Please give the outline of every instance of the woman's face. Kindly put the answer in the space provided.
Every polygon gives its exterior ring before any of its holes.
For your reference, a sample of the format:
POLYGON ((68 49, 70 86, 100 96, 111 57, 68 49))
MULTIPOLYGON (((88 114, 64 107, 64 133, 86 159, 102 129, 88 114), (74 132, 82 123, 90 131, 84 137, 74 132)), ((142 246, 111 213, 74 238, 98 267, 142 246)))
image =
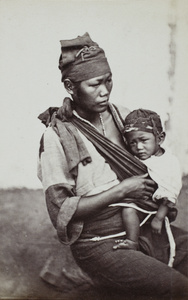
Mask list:
POLYGON ((89 114, 91 113, 93 114, 102 112, 106 110, 108 106, 109 97, 111 92, 113 83, 112 80, 112 75, 111 73, 107 73, 104 75, 100 76, 84 81, 81 82, 78 87, 75 88, 74 93, 74 102, 76 106, 76 109, 80 116, 85 117, 89 114))

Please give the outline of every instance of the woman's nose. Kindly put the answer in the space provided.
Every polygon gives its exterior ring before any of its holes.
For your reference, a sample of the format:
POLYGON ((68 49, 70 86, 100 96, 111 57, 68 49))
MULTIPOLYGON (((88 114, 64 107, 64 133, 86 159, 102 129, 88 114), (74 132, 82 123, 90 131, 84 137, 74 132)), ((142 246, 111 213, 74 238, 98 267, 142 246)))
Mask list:
POLYGON ((102 84, 101 86, 100 95, 103 96, 110 94, 109 93, 109 91, 105 84, 102 84))

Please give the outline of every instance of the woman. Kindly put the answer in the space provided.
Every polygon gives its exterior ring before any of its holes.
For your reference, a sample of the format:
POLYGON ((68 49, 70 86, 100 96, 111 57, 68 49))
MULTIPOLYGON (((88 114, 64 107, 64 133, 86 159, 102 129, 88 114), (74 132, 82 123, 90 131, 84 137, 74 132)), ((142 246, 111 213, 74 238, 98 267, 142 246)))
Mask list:
MULTIPOLYGON (((65 88, 72 97, 74 109, 73 117, 62 122, 56 118, 53 126, 48 127, 42 138, 40 150, 39 173, 44 188, 47 205, 51 220, 57 231, 58 236, 62 243, 70 245, 74 257, 79 265, 92 279, 97 285, 118 290, 125 294, 151 296, 169 297, 187 295, 188 280, 185 276, 188 269, 184 267, 187 263, 186 242, 185 237, 181 237, 179 231, 173 234, 180 236, 176 240, 177 250, 174 266, 179 272, 167 266, 168 256, 168 241, 165 233, 160 236, 152 235, 146 223, 141 229, 141 233, 144 237, 140 246, 140 251, 124 250, 122 241, 118 243, 116 235, 123 231, 121 215, 121 209, 109 205, 123 200, 127 198, 132 198, 136 201, 146 201, 154 193, 156 186, 154 182, 145 175, 134 176, 124 179, 118 177, 118 170, 108 163, 108 152, 106 157, 103 152, 104 145, 99 147, 103 135, 106 144, 106 138, 114 143, 120 150, 124 151, 125 145, 121 132, 123 128, 123 120, 129 111, 123 108, 117 108, 108 102, 112 87, 112 74, 103 50, 97 44, 91 40, 87 32, 85 35, 72 40, 61 41, 61 53, 59 64, 65 88), (150 257, 151 252, 146 249, 146 245, 151 248, 149 243, 153 244, 154 253, 150 257), (84 129, 88 128, 86 135, 84 129), (80 123, 83 127, 78 127, 80 123)), ((45 123, 45 118, 43 114, 39 117, 45 123)))

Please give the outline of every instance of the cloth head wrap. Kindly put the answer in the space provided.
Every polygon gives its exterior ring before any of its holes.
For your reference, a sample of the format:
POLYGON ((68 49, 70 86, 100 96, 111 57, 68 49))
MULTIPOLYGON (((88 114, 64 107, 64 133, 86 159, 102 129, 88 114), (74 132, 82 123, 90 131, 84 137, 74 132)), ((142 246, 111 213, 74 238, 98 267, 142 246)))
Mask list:
POLYGON ((59 68, 62 74, 62 82, 68 78, 74 82, 77 82, 86 80, 103 75, 111 71, 103 50, 98 45, 98 44, 92 41, 88 33, 86 33, 82 36, 78 36, 77 38, 70 40, 60 40, 61 46, 61 54, 59 60, 59 68))
POLYGON ((154 134, 155 136, 159 134, 164 131, 163 130, 162 125, 160 117, 156 112, 149 110, 141 109, 137 109, 139 110, 135 110, 128 114, 126 118, 125 117, 125 122, 124 133, 127 133, 133 131, 139 131, 150 132, 154 134))

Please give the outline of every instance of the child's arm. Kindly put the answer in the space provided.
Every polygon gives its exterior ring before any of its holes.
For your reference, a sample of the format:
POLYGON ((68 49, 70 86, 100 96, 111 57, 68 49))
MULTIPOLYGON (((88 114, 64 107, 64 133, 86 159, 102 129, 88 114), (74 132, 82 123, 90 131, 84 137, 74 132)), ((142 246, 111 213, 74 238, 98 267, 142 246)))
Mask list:
POLYGON ((153 233, 155 233, 160 234, 161 232, 163 221, 168 212, 168 206, 163 203, 159 206, 157 213, 153 219, 151 223, 151 225, 153 233))

